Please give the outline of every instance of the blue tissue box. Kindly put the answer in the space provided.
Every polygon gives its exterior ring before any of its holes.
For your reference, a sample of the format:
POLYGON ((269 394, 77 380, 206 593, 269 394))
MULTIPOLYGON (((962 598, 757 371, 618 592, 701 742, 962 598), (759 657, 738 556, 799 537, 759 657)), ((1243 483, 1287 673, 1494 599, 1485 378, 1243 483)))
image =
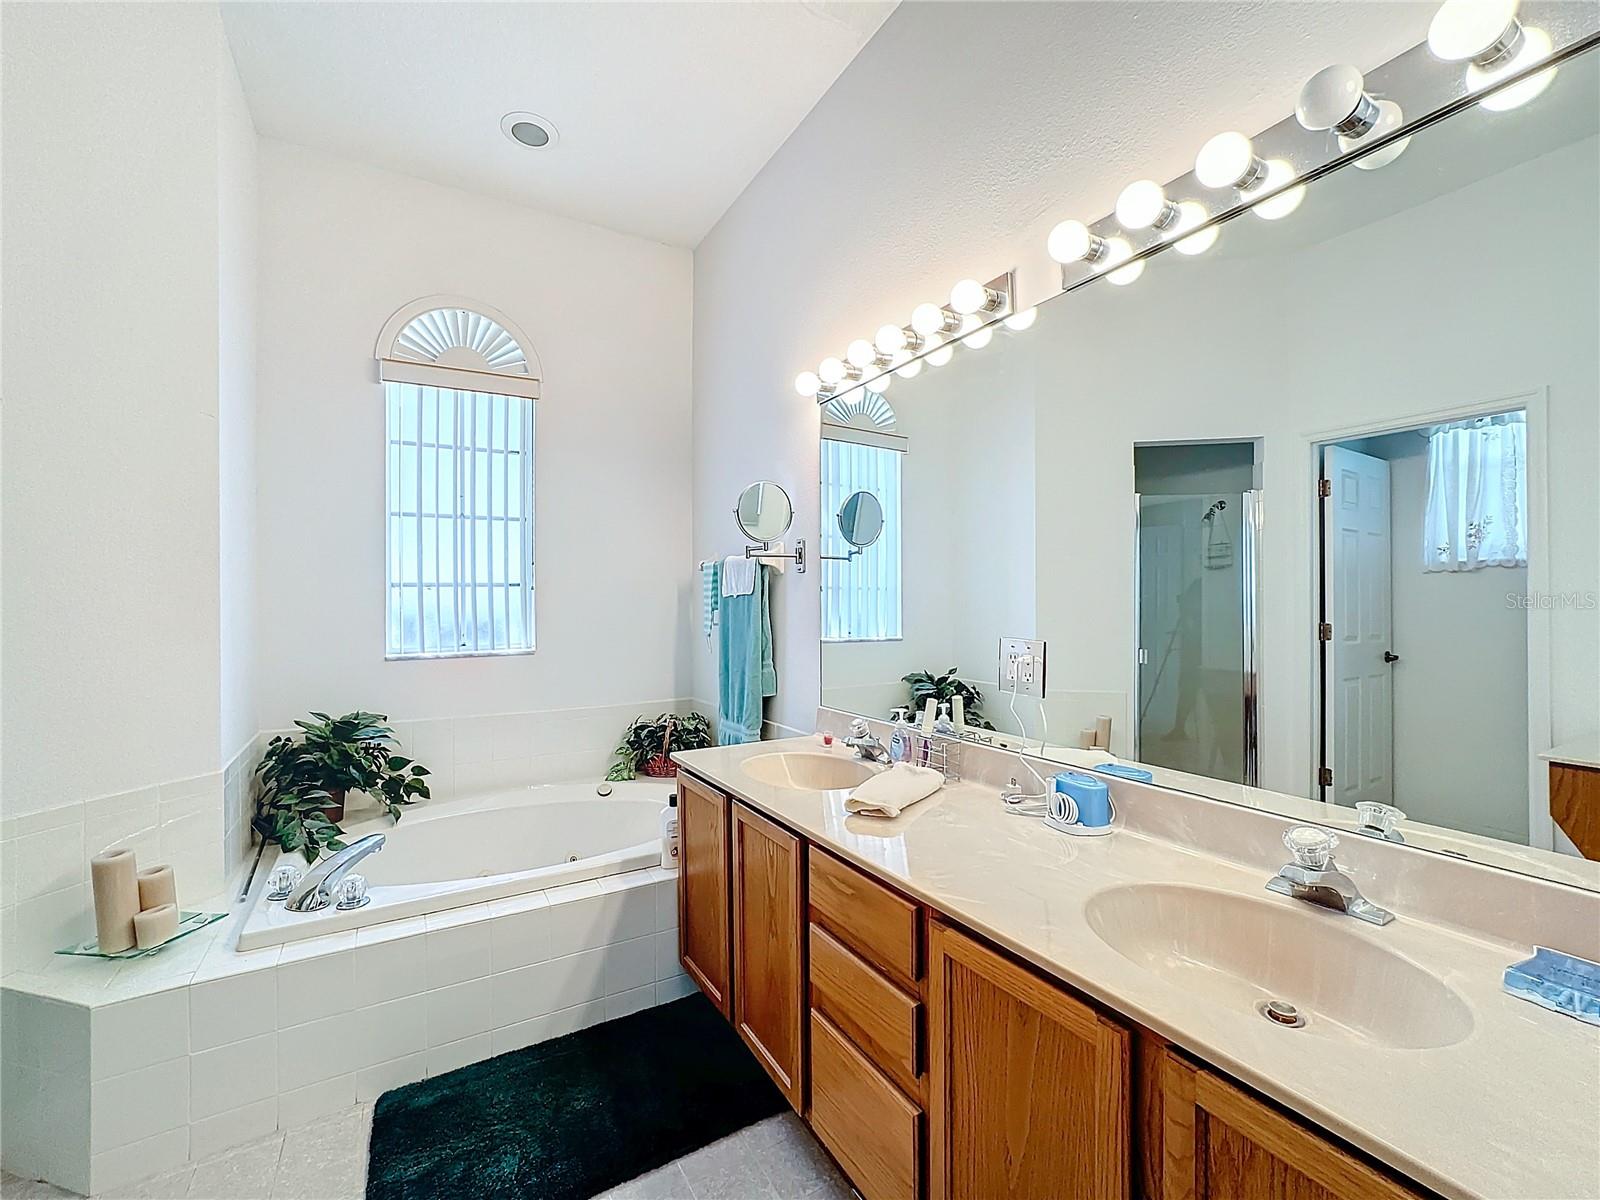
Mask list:
POLYGON ((1509 994, 1600 1027, 1600 964, 1543 947, 1537 947, 1534 957, 1505 968, 1503 987, 1509 994))

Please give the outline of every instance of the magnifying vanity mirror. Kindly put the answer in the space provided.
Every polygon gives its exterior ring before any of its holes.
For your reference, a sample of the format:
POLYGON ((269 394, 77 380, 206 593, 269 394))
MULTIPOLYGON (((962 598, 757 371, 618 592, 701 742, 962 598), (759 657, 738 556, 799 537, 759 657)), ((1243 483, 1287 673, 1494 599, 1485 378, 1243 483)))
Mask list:
POLYGON ((1465 107, 1382 152, 1309 180, 1295 199, 1228 219, 1204 243, 1181 244, 1040 304, 1036 318, 918 362, 885 396, 862 388, 824 402, 820 467, 825 545, 855 545, 844 520, 856 495, 885 496, 871 572, 829 561, 822 583, 822 700, 827 707, 880 718, 909 701, 905 675, 951 667, 979 694, 967 719, 1073 766, 1138 763, 1163 785, 1600 891, 1600 805, 1575 815, 1551 769, 1600 767, 1600 349, 1600 69, 1594 49, 1565 61, 1540 88, 1465 107), (1049 666, 1044 696, 1012 695, 998 649, 1008 638, 1043 639, 1049 666), (1109 726, 1108 749, 1083 749, 1082 735, 1109 726))
POLYGON ((853 558, 866 548, 874 544, 882 534, 884 523, 883 507, 877 497, 868 491, 862 490, 853 493, 846 499, 835 516, 840 535, 852 548, 848 557, 853 558))
POLYGON ((736 520, 740 529, 748 539, 766 545, 781 537, 790 527, 793 517, 793 505, 788 493, 777 483, 770 481, 758 481, 747 486, 739 496, 735 512, 736 520))

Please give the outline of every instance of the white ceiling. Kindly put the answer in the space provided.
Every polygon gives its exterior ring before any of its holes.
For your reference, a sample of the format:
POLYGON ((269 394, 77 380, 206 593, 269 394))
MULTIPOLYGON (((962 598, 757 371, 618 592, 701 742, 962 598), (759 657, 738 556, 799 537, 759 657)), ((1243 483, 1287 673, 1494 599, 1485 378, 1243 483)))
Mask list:
POLYGON ((898 0, 806 0, 802 3, 717 2, 453 3, 224 3, 224 22, 256 128, 261 135, 308 145, 414 176, 501 197, 632 234, 689 247, 699 242, 892 11, 898 0), (553 122, 560 134, 557 147, 538 152, 509 141, 499 130, 501 116, 515 110, 533 111, 553 122))

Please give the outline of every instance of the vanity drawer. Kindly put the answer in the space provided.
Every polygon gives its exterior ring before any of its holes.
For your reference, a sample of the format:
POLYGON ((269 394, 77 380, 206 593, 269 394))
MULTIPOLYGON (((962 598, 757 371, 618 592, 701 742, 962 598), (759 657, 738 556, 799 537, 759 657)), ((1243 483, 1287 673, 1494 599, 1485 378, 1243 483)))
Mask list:
POLYGON ((923 1128, 921 1110, 906 1097, 822 1014, 813 1009, 810 1016, 812 1100, 809 1119, 816 1135, 835 1156, 865 1200, 916 1200, 920 1196, 923 1128))
POLYGON ((809 928, 810 1001, 909 1094, 921 1094, 922 1003, 901 990, 821 927, 813 923, 809 928))
POLYGON ((860 871, 813 847, 809 855, 809 892, 811 917, 850 947, 913 991, 922 975, 920 913, 918 907, 860 871))

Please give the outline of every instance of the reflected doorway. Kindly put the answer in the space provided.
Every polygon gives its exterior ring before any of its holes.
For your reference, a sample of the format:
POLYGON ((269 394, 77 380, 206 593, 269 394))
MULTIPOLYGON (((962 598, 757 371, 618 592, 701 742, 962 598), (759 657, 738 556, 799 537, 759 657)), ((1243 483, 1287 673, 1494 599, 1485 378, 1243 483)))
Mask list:
POLYGON ((1136 756, 1141 762, 1236 783, 1256 784, 1259 771, 1255 722, 1256 602, 1260 517, 1256 445, 1250 442, 1142 446, 1134 449, 1138 522, 1136 548, 1137 655, 1136 756))

